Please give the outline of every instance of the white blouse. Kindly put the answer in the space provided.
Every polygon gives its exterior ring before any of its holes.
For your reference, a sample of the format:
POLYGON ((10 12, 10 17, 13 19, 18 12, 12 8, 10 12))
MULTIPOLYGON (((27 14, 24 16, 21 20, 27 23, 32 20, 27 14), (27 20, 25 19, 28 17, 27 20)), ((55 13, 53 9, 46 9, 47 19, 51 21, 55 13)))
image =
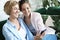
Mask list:
POLYGON ((41 13, 33 12, 31 14, 31 22, 33 26, 35 29, 36 30, 38 31, 39 29, 40 31, 41 32, 46 29, 45 34, 55 34, 55 30, 49 27, 46 27, 43 22, 43 20, 40 14, 41 13))
POLYGON ((22 40, 26 40, 26 31, 21 27, 19 31, 18 32, 22 40))

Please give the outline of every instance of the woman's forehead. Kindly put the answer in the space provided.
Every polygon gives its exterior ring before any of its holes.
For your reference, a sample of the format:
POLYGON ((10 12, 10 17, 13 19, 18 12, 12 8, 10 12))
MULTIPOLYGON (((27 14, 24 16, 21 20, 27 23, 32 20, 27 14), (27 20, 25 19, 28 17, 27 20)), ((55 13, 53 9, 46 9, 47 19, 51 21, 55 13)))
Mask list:
POLYGON ((27 6, 30 7, 28 3, 25 3, 20 6, 25 7, 27 6))

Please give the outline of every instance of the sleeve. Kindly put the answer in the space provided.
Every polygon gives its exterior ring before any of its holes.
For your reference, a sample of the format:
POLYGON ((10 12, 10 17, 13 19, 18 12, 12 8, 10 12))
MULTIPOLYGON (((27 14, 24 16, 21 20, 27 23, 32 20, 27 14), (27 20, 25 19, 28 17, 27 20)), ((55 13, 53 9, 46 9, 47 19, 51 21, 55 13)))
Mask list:
POLYGON ((38 13, 37 15, 37 19, 36 23, 37 21, 37 26, 40 33, 45 30, 46 30, 46 28, 43 22, 43 20, 40 13, 38 13))
POLYGON ((15 40, 13 35, 8 29, 6 26, 3 26, 2 32, 5 38, 5 40, 15 40))

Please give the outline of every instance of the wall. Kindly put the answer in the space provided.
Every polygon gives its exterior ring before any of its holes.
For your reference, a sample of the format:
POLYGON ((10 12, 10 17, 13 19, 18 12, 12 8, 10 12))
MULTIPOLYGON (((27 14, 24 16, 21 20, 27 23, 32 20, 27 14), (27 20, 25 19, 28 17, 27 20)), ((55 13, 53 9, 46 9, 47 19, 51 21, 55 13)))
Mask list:
POLYGON ((8 18, 8 15, 5 14, 4 9, 4 5, 7 0, 0 0, 0 21, 4 20, 8 18))
MULTIPOLYGON (((6 1, 9 1, 7 0, 0 0, 0 21, 6 20, 8 17, 9 16, 5 14, 4 9, 4 5, 6 1)), ((34 10, 38 10, 36 9, 41 8, 42 2, 42 0, 29 0, 30 2, 32 11, 34 10)), ((18 1, 19 0, 17 0, 17 1, 18 1)))

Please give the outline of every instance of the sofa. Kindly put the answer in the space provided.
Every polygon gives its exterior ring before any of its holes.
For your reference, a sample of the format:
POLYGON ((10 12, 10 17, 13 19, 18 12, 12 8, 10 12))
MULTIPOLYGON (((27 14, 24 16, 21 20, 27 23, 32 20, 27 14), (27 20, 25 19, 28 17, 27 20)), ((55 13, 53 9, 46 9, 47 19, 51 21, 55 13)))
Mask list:
POLYGON ((60 7, 48 7, 50 8, 45 9, 47 8, 41 8, 37 10, 34 11, 37 12, 38 12, 42 14, 51 15, 60 15, 60 7))
POLYGON ((5 21, 0 21, 0 40, 5 40, 4 36, 2 34, 2 28, 4 24, 5 24, 7 20, 3 20, 5 21))

